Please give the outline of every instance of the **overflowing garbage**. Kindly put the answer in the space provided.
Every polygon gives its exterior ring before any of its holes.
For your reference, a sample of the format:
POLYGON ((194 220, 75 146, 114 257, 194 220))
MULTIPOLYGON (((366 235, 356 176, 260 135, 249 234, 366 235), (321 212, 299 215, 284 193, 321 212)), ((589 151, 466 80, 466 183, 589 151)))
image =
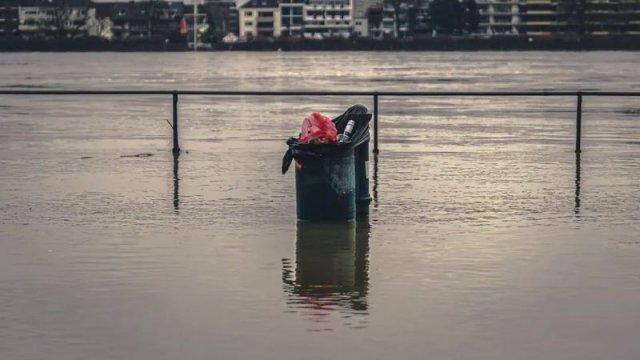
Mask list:
POLYGON ((335 125, 329 117, 317 112, 314 112, 307 116, 304 120, 299 138, 296 140, 300 144, 323 144, 336 142, 337 138, 337 130, 335 125))
POLYGON ((318 112, 313 112, 304 119, 300 134, 297 138, 293 137, 287 140, 288 149, 283 157, 282 166, 282 175, 287 172, 294 158, 298 168, 301 167, 305 158, 330 156, 348 149, 352 149, 369 140, 369 122, 371 118, 367 108, 361 105, 354 105, 348 109, 341 115, 332 120, 328 117, 318 112))
POLYGON ((371 199, 368 189, 368 175, 367 167, 368 155, 369 123, 371 116, 365 106, 356 105, 351 107, 341 115, 332 120, 327 116, 317 112, 311 113, 304 119, 300 134, 287 140, 288 148, 282 160, 282 174, 286 173, 291 164, 295 160, 296 204, 298 221, 353 221, 358 216, 367 216, 371 199))

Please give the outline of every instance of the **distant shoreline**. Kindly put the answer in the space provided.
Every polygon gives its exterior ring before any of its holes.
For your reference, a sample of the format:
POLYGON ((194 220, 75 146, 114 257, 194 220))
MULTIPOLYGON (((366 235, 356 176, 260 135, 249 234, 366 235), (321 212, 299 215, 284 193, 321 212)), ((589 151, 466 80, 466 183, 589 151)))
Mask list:
MULTIPOLYGON (((618 36, 547 36, 543 37, 511 36, 485 38, 473 37, 429 37, 409 39, 392 39, 384 40, 362 39, 293 40, 268 40, 231 44, 212 44, 211 49, 202 49, 202 51, 345 51, 596 51, 607 50, 640 51, 640 35, 620 35, 618 36)), ((163 41, 108 41, 96 38, 77 39, 25 40, 17 39, 0 39, 0 52, 101 52, 170 52, 193 51, 183 43, 167 43, 163 41)))

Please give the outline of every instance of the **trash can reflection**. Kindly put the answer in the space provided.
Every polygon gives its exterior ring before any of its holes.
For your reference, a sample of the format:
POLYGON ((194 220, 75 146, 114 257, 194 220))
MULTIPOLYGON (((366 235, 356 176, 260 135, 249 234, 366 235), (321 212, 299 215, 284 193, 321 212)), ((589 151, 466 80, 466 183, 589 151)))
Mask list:
POLYGON ((369 226, 368 222, 319 224, 315 223, 299 222, 297 228, 296 257, 294 265, 285 259, 283 263, 283 281, 287 297, 287 303, 292 308, 308 310, 314 318, 319 319, 334 311, 363 314, 367 313, 369 226))

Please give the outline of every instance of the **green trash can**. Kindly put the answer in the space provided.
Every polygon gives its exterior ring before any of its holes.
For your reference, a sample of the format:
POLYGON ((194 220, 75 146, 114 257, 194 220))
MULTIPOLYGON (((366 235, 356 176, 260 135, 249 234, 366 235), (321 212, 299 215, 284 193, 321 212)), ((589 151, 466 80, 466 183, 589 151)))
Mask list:
POLYGON ((305 145, 313 147, 315 153, 298 152, 295 157, 296 161, 295 171, 296 183, 296 204, 298 221, 354 221, 356 217, 356 189, 354 155, 354 151, 352 147, 333 144, 323 144, 321 145, 305 145))

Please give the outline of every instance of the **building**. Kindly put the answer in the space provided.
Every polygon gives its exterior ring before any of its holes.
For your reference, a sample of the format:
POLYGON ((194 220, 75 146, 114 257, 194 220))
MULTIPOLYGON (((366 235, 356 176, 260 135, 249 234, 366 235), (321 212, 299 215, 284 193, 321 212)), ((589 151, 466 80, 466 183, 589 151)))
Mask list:
POLYGON ((425 35, 431 33, 431 27, 429 21, 429 0, 400 0, 396 1, 388 1, 382 4, 371 7, 367 10, 368 32, 370 37, 378 39, 387 38, 397 38, 395 37, 408 38, 417 35, 425 35))
POLYGON ((28 6, 22 6, 18 8, 19 14, 19 25, 18 29, 21 34, 28 37, 44 37, 57 34, 59 21, 57 9, 52 7, 28 6))
POLYGON ((61 26, 64 31, 64 34, 68 37, 86 36, 90 34, 92 25, 96 22, 96 10, 92 7, 68 7, 57 10, 61 12, 61 26))
POLYGON ((410 0, 400 2, 396 8, 396 16, 395 20, 397 24, 396 31, 398 37, 404 38, 411 37, 415 35, 423 35, 430 32, 429 17, 429 1, 410 0))
POLYGON ((304 36, 308 38, 314 38, 318 39, 336 37, 351 37, 353 30, 353 0, 307 0, 304 6, 303 12, 304 26, 304 36))
POLYGON ((281 18, 280 7, 277 0, 251 0, 239 7, 239 35, 240 39, 245 41, 261 37, 273 38, 277 38, 281 36, 281 18))
POLYGON ((280 0, 279 4, 281 16, 281 30, 282 36, 289 37, 303 37, 304 17, 303 15, 305 0, 280 0))
POLYGON ((558 20, 558 5, 556 0, 527 0, 522 3, 520 8, 522 20, 521 31, 529 35, 550 35, 556 33, 563 32, 564 30, 558 20))
POLYGON ((426 0, 425 1, 419 2, 413 10, 413 14, 411 20, 412 21, 410 29, 412 35, 424 35, 432 33, 432 26, 430 22, 429 13, 429 7, 430 1, 426 0))
POLYGON ((517 35, 521 32, 520 28, 521 24, 520 1, 516 0, 476 0, 480 17, 479 30, 480 34, 493 35, 517 35))
POLYGON ((559 34, 596 35, 629 34, 640 34, 640 1, 633 0, 527 0, 521 4, 522 29, 529 35, 536 35, 541 36, 559 34))
POLYGON ((239 33, 238 18, 238 10, 235 1, 231 0, 217 0, 215 1, 208 1, 201 7, 207 16, 207 21, 210 27, 211 27, 210 32, 215 39, 219 40, 230 33, 236 35, 239 33))
POLYGON ((108 18, 111 20, 111 29, 114 38, 119 40, 130 39, 147 39, 152 37, 166 39, 170 39, 178 36, 180 23, 185 11, 185 7, 183 2, 173 1, 169 2, 161 1, 153 1, 135 2, 131 1, 127 3, 120 2, 106 3, 97 3, 97 17, 101 19, 108 18))
POLYGON ((147 4, 130 2, 128 3, 115 3, 111 4, 111 12, 109 17, 112 19, 112 31, 115 38, 120 40, 146 38, 151 36, 150 23, 148 15, 148 8, 147 4))
POLYGON ((369 37, 369 27, 367 15, 368 9, 373 7, 382 6, 383 0, 353 0, 353 35, 360 37, 369 37))
POLYGON ((570 30, 580 33, 586 33, 594 35, 627 34, 640 34, 640 1, 636 0, 586 0, 583 11, 572 11, 571 3, 567 6, 563 6, 565 15, 565 20, 570 30))
POLYGON ((47 37, 52 36, 69 38, 87 36, 91 25, 95 22, 96 12, 90 0, 23 0, 18 10, 19 21, 18 30, 21 35, 25 37, 47 37))
POLYGON ((7 1, 7 2, 0 4, 0 37, 9 36, 17 36, 19 29, 19 10, 17 2, 11 2, 7 1))
POLYGON ((379 39, 397 37, 397 29, 395 17, 395 9, 389 5, 382 5, 370 8, 369 8, 367 13, 368 25, 368 36, 375 39, 379 39))
POLYGON ((372 7, 380 6, 383 4, 383 0, 353 0, 353 17, 356 19, 366 18, 368 9, 372 7))
POLYGON ((364 18, 355 18, 354 21, 353 31, 353 35, 357 37, 369 37, 369 25, 368 20, 365 16, 364 18))

